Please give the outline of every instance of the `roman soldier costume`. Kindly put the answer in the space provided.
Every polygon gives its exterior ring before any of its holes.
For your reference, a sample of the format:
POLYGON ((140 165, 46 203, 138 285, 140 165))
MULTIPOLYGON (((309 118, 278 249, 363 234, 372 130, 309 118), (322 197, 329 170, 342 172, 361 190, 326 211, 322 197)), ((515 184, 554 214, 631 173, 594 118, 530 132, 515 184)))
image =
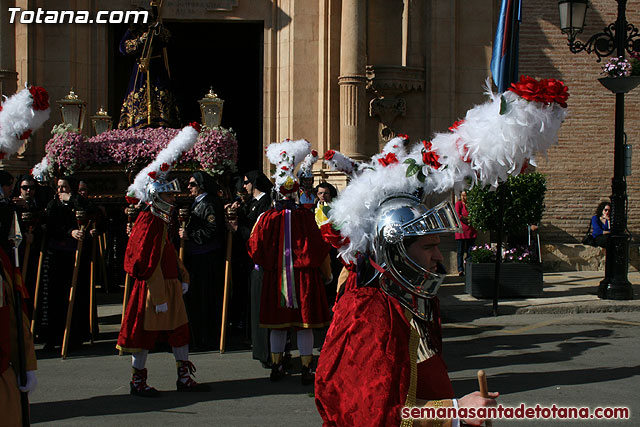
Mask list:
MULTIPOLYGON (((439 309, 436 293, 444 277, 441 271, 428 270, 408 253, 409 246, 421 236, 455 232, 461 224, 449 201, 433 206, 426 203, 424 197, 432 194, 464 189, 471 185, 497 185, 511 174, 517 175, 527 163, 535 164, 534 153, 545 151, 557 141, 557 133, 566 114, 567 90, 563 83, 552 79, 540 81, 525 77, 504 94, 491 94, 489 101, 470 110, 463 121, 457 122, 448 133, 437 134, 432 141, 422 141, 410 147, 407 136, 394 137, 370 162, 357 165, 332 150, 324 158, 352 176, 351 181, 332 204, 328 216, 329 222, 321 226, 325 239, 336 247, 350 272, 343 291, 334 307, 334 317, 326 337, 318 364, 315 387, 316 404, 325 426, 411 426, 414 420, 400 417, 403 406, 455 406, 454 392, 442 357, 439 309)), ((448 420, 446 426, 458 421, 448 420)))
POLYGON ((167 340, 171 346, 176 360, 178 375, 176 386, 178 391, 205 391, 207 387, 194 381, 191 375, 196 371, 188 356, 189 331, 186 311, 182 295, 188 290, 189 276, 168 236, 168 224, 175 206, 166 200, 164 194, 181 192, 178 180, 168 181, 166 176, 179 155, 193 147, 199 131, 188 125, 159 154, 157 159, 140 172, 129 189, 129 197, 134 197, 146 205, 134 224, 126 250, 124 265, 125 271, 135 280, 122 324, 117 344, 118 349, 132 353, 133 376, 130 385, 130 394, 148 397, 158 396, 157 390, 147 384, 146 357, 158 339, 167 340))

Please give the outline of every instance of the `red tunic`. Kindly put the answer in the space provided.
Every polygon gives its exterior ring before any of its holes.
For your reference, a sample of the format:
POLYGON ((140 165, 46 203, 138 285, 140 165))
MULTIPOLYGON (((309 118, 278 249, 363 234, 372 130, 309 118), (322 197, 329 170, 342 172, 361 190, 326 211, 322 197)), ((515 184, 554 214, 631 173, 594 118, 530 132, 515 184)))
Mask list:
POLYGON ((280 287, 280 282, 283 250, 281 235, 284 231, 282 218, 285 210, 279 211, 273 208, 261 215, 247 244, 249 253, 255 264, 260 265, 264 271, 260 311, 260 327, 275 329, 291 327, 316 328, 329 325, 330 317, 323 280, 319 269, 329 252, 330 246, 324 242, 311 211, 303 208, 291 210, 291 247, 296 300, 299 308, 288 308, 282 305, 280 287))
POLYGON ((321 352, 316 373, 315 390, 316 404, 325 427, 334 426, 346 427, 353 426, 382 427, 399 426, 401 422, 400 412, 402 407, 415 402, 415 398, 427 400, 453 398, 453 390, 444 363, 438 354, 412 367, 412 361, 416 356, 416 349, 411 348, 412 328, 405 314, 405 310, 395 299, 388 296, 376 287, 355 288, 356 274, 351 273, 345 287, 345 292, 334 307, 334 316, 321 352), (415 392, 411 390, 412 368, 416 376, 415 392))
POLYGON ((165 231, 165 223, 159 218, 145 210, 138 217, 131 233, 125 254, 124 270, 135 280, 126 309, 116 348, 126 351, 136 352, 142 349, 153 349, 155 342, 159 335, 164 339, 168 339, 170 345, 177 347, 188 344, 189 340, 188 324, 179 277, 179 269, 186 278, 180 278, 188 283, 188 276, 178 259, 173 245, 169 239, 163 245, 163 239, 167 239, 165 231), (168 312, 155 314, 155 304, 168 303, 168 312), (158 292, 154 299, 153 291, 148 288, 151 282, 158 292), (153 278, 159 274, 156 270, 159 266, 162 278, 153 278))

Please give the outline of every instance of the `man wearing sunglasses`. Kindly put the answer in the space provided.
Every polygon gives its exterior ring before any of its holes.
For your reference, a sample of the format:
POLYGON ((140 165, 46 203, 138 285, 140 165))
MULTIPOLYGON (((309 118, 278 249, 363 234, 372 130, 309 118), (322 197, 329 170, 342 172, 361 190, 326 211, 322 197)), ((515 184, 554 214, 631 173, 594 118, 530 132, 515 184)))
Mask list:
POLYGON ((220 323, 215 320, 220 319, 222 309, 224 256, 223 250, 225 241, 224 212, 222 204, 217 194, 218 186, 214 179, 207 172, 197 171, 189 178, 188 187, 191 196, 195 197, 186 227, 179 229, 179 237, 185 240, 185 264, 191 279, 189 292, 184 295, 191 331, 192 351, 213 349, 217 348, 220 336, 220 323))

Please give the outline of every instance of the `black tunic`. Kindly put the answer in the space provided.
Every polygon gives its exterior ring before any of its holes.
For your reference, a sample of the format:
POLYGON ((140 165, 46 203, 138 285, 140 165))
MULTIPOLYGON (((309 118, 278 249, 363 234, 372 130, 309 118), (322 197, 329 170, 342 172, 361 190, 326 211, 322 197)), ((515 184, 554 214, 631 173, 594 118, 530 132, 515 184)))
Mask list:
MULTIPOLYGON (((47 250, 42 272, 42 309, 40 313, 40 327, 37 334, 50 346, 57 346, 62 343, 74 266, 77 246, 78 241, 71 236, 72 231, 78 229, 75 211, 86 211, 91 217, 92 207, 85 199, 75 193, 66 204, 56 198, 47 204, 47 250)), ((91 254, 91 239, 87 230, 84 240, 77 283, 70 337, 70 343, 75 346, 89 339, 89 269, 91 254)))
POLYGON ((195 350, 217 348, 219 344, 224 283, 225 220, 223 206, 218 196, 207 193, 204 198, 193 204, 189 221, 186 227, 187 239, 185 243, 185 265, 189 273, 191 281, 189 290, 184 297, 191 330, 192 345, 195 350))

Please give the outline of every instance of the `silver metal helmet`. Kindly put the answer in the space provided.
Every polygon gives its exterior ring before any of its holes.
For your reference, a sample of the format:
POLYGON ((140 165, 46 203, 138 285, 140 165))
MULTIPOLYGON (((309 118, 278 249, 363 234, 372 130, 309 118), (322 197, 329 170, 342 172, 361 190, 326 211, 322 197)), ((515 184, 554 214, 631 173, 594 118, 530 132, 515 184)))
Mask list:
POLYGON ((408 255, 405 239, 424 235, 451 232, 459 232, 461 227, 460 221, 450 202, 445 201, 432 208, 428 208, 415 196, 408 194, 397 194, 384 200, 380 205, 374 240, 374 252, 376 261, 384 271, 380 281, 382 291, 395 298, 415 315, 424 320, 431 320, 430 299, 435 296, 444 278, 444 274, 429 271, 408 255))
POLYGON ((180 193, 181 191, 179 183, 177 179, 175 179, 169 182, 162 178, 159 178, 151 182, 147 185, 147 190, 151 203, 150 209, 152 213, 160 218, 167 223, 169 223, 173 212, 176 206, 169 203, 162 199, 160 195, 162 193, 180 193))

